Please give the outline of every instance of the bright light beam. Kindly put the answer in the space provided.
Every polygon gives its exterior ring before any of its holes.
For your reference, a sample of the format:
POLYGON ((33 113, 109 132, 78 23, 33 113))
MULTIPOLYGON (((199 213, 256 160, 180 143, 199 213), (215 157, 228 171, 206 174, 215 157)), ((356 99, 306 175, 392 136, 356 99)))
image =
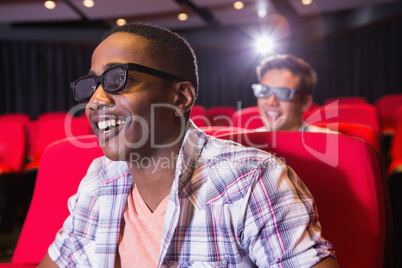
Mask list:
POLYGON ((256 46, 257 48, 260 53, 268 53, 272 51, 273 51, 274 47, 274 43, 272 39, 268 37, 263 37, 258 40, 257 39, 256 46))

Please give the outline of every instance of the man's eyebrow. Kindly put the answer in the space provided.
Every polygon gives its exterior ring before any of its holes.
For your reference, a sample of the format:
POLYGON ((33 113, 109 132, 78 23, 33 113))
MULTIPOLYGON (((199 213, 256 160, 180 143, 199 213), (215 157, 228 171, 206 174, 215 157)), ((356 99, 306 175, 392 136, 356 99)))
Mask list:
MULTIPOLYGON (((113 63, 109 63, 105 65, 103 69, 104 71, 119 65, 121 65, 125 63, 117 62, 111 62, 113 63)), ((88 73, 89 76, 97 76, 93 70, 90 70, 88 73)))

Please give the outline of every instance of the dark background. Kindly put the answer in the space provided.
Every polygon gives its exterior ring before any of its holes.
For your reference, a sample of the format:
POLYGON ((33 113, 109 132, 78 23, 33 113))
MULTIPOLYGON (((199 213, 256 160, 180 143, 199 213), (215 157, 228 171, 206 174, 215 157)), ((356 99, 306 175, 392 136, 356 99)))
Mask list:
MULTIPOLYGON (((370 11, 370 16, 360 10, 342 12, 305 19, 301 22, 287 17, 291 32, 277 41, 276 52, 293 54, 308 61, 318 73, 319 81, 313 95, 315 103, 322 104, 326 98, 345 96, 363 96, 372 104, 381 96, 402 92, 402 5, 398 3, 390 7, 370 11)), ((107 29, 99 27, 72 26, 54 27, 41 27, 9 25, 0 25, 0 113, 27 113, 34 119, 41 113, 52 111, 68 111, 75 105, 69 86, 69 82, 87 73, 90 67, 90 60, 92 52, 107 29)), ((257 80, 255 68, 262 56, 257 53, 252 45, 253 40, 244 27, 230 27, 214 27, 184 30, 178 32, 187 39, 194 49, 198 58, 200 78, 200 90, 196 104, 207 107, 220 106, 232 106, 238 109, 257 104, 249 86, 257 80)), ((249 25, 248 29, 258 29, 262 25, 249 25)))

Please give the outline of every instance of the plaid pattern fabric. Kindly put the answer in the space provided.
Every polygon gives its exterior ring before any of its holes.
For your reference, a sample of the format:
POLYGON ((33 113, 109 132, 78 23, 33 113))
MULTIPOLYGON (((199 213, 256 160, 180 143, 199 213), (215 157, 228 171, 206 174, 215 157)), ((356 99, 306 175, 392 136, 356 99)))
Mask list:
MULTIPOLYGON (((232 142, 216 139, 191 126, 186 135, 177 161, 175 179, 172 187, 166 214, 158 267, 310 267, 327 256, 334 256, 334 252, 330 243, 321 237, 321 229, 314 201, 309 191, 293 171, 274 156, 253 148, 248 148, 232 142)), ((133 182, 125 162, 113 162, 103 157, 95 160, 81 183, 77 194, 70 198, 68 206, 71 212, 49 249, 49 255, 59 267, 114 267, 119 231, 128 192, 133 182)))

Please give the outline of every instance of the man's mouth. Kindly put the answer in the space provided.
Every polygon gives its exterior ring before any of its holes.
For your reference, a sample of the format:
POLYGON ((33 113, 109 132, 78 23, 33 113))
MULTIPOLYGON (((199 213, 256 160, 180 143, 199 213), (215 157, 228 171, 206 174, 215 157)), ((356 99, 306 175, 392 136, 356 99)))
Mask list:
POLYGON ((277 112, 271 111, 267 111, 266 114, 268 117, 276 118, 279 117, 279 113, 277 112))
POLYGON ((110 132, 109 131, 117 126, 117 127, 125 123, 125 121, 123 120, 110 119, 110 120, 99 121, 97 124, 97 126, 101 132, 102 131, 104 133, 110 132))

